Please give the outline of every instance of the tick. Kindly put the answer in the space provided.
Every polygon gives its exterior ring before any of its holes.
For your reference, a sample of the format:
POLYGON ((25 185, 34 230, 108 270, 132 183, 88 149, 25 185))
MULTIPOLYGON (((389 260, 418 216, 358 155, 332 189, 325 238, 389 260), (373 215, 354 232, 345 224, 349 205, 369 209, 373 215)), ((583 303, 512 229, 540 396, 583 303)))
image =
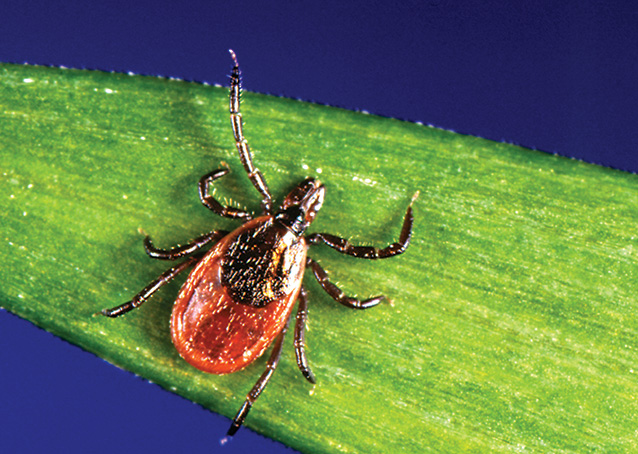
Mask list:
POLYGON ((228 173, 226 166, 205 175, 199 180, 199 196, 203 205, 220 216, 242 221, 242 225, 233 231, 214 230, 194 239, 188 244, 165 250, 156 248, 147 235, 143 246, 150 257, 163 260, 186 259, 166 271, 125 304, 101 311, 104 316, 118 317, 138 307, 178 274, 195 265, 181 288, 173 307, 170 323, 172 340, 179 354, 190 364, 200 370, 214 374, 227 374, 241 370, 258 358, 274 342, 265 370, 250 391, 227 432, 231 437, 241 426, 253 404, 267 385, 279 361, 284 339, 295 303, 298 302, 294 330, 294 346, 297 364, 304 377, 312 384, 316 382, 306 357, 304 335, 307 317, 307 293, 302 282, 305 267, 309 267, 322 288, 337 302, 352 309, 366 309, 377 305, 384 299, 383 295, 363 300, 347 296, 330 280, 325 270, 307 254, 309 245, 322 243, 344 254, 364 259, 383 259, 403 253, 409 245, 413 222, 412 201, 407 209, 398 241, 384 248, 352 245, 348 240, 326 233, 304 234, 323 204, 326 189, 318 179, 306 178, 288 194, 279 208, 275 212, 271 194, 262 173, 254 166, 252 156, 243 132, 243 124, 240 109, 240 70, 234 52, 230 51, 234 64, 231 76, 229 103, 230 120, 239 156, 252 184, 261 195, 262 214, 257 217, 242 209, 222 205, 211 194, 211 184, 228 173), (213 245, 204 253, 203 247, 213 245))

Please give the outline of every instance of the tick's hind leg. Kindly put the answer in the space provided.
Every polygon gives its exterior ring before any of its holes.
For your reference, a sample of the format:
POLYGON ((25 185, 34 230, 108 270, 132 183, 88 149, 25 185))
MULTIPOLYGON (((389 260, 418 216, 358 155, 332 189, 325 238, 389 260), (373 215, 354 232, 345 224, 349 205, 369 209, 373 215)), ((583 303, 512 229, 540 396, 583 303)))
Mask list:
POLYGON ((316 380, 308 364, 305 349, 305 328, 308 314, 307 309, 307 295, 304 287, 302 286, 298 297, 299 303, 296 318, 294 337, 294 345, 297 365, 305 378, 311 383, 315 384, 316 380))
POLYGON ((152 282, 141 291, 130 301, 114 308, 101 310, 101 314, 112 318, 122 315, 138 307, 151 297, 153 294, 170 281, 181 272, 198 261, 202 257, 198 256, 194 256, 171 268, 160 275, 157 279, 152 282))
POLYGON ((268 383, 279 361, 283 345, 285 334, 288 327, 289 319, 279 335, 275 343, 272 351, 267 363, 266 369, 248 394, 244 403, 239 410, 234 419, 227 433, 228 436, 233 436, 242 425, 252 406, 268 383))
POLYGON ((399 241, 381 249, 375 247, 365 246, 354 246, 348 240, 330 234, 322 233, 309 234, 306 238, 309 243, 316 244, 322 242, 341 253, 360 258, 373 259, 378 259, 391 257, 403 253, 407 248, 410 242, 412 231, 413 219, 412 204, 420 193, 418 191, 413 197, 405 215, 399 241))
POLYGON ((360 300, 355 298, 346 296, 343 291, 329 280, 327 273, 319 264, 310 258, 307 258, 307 264, 312 270, 317 280, 324 290, 336 301, 345 306, 356 309, 366 309, 378 305, 386 296, 381 295, 364 300, 360 300))
POLYGON ((248 220, 251 219, 251 215, 247 212, 238 208, 231 207, 223 205, 220 203, 210 194, 209 189, 211 183, 215 180, 220 178, 229 172, 228 167, 223 169, 218 169, 203 176, 199 182, 199 194, 202 204, 219 215, 223 217, 248 220))
POLYGON ((272 212, 272 197, 264 178, 260 171, 253 165, 251 152, 248 144, 243 134, 243 125, 242 116, 240 110, 240 98, 241 90, 240 71, 236 56, 234 52, 230 50, 234 65, 231 76, 231 81, 229 101, 229 109, 232 128, 236 145, 241 161, 248 176, 254 187, 259 191, 262 196, 262 208, 264 213, 269 214, 272 212))

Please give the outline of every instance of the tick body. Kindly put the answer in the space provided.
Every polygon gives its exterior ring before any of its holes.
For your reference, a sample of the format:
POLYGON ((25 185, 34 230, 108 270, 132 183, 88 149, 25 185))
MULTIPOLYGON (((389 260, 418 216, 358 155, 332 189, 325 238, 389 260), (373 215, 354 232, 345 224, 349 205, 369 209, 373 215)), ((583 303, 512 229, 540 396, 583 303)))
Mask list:
POLYGON ((273 216, 262 216, 247 223, 225 237, 211 249, 197 265, 182 288, 174 306, 171 319, 171 327, 173 342, 181 356, 198 369, 215 374, 231 373, 243 368, 260 356, 282 330, 299 295, 306 259, 307 246, 303 237, 299 237, 274 221, 273 216))
POLYGON ((243 134, 243 124, 240 111, 240 73, 235 54, 231 51, 234 64, 231 79, 229 108, 232 128, 239 156, 251 182, 262 197, 262 214, 255 218, 244 210, 222 205, 211 194, 209 185, 229 172, 228 168, 221 168, 203 176, 199 183, 199 195, 204 206, 221 216, 241 220, 243 224, 231 232, 214 230, 195 239, 186 245, 167 250, 157 249, 147 236, 144 245, 149 257, 165 260, 185 259, 166 271, 128 302, 120 306, 102 311, 105 316, 118 317, 141 305, 164 285, 180 273, 194 265, 175 302, 171 317, 172 340, 179 354, 194 367, 211 374, 225 374, 239 371, 261 356, 269 346, 273 346, 266 368, 252 389, 232 422, 228 435, 232 435, 239 429, 253 404, 265 387, 277 366, 293 309, 297 302, 294 331, 294 345, 297 364, 304 377, 312 383, 316 383, 305 354, 305 328, 307 317, 307 294, 302 282, 305 269, 309 267, 323 289, 336 301, 350 308, 365 309, 376 305, 385 298, 380 296, 362 300, 346 296, 335 284, 331 283, 325 270, 307 255, 309 245, 324 243, 339 252, 359 258, 378 259, 398 255, 405 251, 410 242, 413 219, 411 202, 406 212, 398 241, 384 248, 352 245, 348 240, 324 233, 305 234, 322 206, 326 190, 319 180, 308 178, 293 188, 276 212, 272 208, 272 197, 262 173, 253 165, 251 152, 243 134), (204 253, 205 246, 212 246, 204 253))

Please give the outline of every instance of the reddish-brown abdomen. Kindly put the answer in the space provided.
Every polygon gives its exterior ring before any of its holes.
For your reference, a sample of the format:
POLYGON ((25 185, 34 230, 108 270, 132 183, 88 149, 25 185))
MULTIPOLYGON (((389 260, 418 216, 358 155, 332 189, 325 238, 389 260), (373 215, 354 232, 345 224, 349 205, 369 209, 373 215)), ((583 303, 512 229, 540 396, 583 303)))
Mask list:
POLYGON ((305 265, 307 247, 303 237, 298 237, 274 222, 271 216, 262 216, 245 224, 218 242, 196 266, 181 289, 174 306, 171 319, 171 329, 173 342, 180 355, 193 366, 208 373, 225 374, 240 370, 262 355, 285 325, 299 293, 305 265), (249 301, 238 301, 238 295, 252 295, 263 307, 257 307, 249 301), (246 267, 246 255, 261 267, 246 267), (253 279, 257 268, 267 279, 253 279), (242 263, 237 262, 238 257, 242 259, 242 263), (236 247, 241 243, 241 251, 236 247))

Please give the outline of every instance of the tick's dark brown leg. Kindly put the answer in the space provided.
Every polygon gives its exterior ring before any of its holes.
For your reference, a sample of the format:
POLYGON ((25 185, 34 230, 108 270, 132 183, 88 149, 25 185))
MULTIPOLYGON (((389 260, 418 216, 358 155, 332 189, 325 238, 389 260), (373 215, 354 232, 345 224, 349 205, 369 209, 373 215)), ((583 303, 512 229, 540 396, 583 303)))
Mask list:
POLYGON ((229 233, 228 231, 218 231, 216 230, 200 236, 196 238, 186 245, 182 245, 166 250, 155 248, 149 236, 145 236, 144 245, 147 254, 152 258, 164 260, 175 260, 191 254, 204 246, 212 242, 216 242, 229 233))
POLYGON ((414 196, 406 212, 400 236, 399 241, 381 249, 375 247, 365 246, 354 246, 348 240, 330 234, 322 233, 317 233, 306 236, 307 241, 312 244, 317 244, 321 242, 342 253, 360 258, 373 259, 379 259, 391 257, 403 253, 409 245, 412 232, 413 219, 412 204, 418 195, 418 191, 414 196))
POLYGON ((283 341, 288 327, 289 319, 279 335, 275 343, 272 351, 267 363, 266 369, 248 394, 244 403, 239 410, 234 419, 227 433, 228 436, 233 436, 241 426, 243 423, 252 406, 268 383, 279 361, 283 345, 283 341))
POLYGON ((253 165, 251 153, 247 142, 243 134, 243 127, 242 116, 240 110, 240 96, 241 90, 240 71, 236 56, 234 52, 230 50, 234 65, 231 76, 231 81, 229 103, 230 118, 237 149, 242 163, 247 174, 254 187, 259 191, 262 196, 262 208, 265 214, 272 214, 272 197, 264 178, 260 171, 253 165))
POLYGON ((191 257, 180 264, 173 267, 166 271, 142 290, 130 301, 114 308, 101 310, 101 314, 112 318, 122 315, 138 307, 151 297, 153 294, 170 281, 181 272, 198 261, 202 257, 198 255, 198 256, 191 257))
POLYGON ((223 169, 218 169, 202 177, 199 182, 199 194, 202 204, 219 215, 224 217, 236 219, 242 219, 247 220, 251 219, 251 215, 247 212, 238 208, 231 207, 222 205, 210 194, 209 189, 211 183, 215 180, 220 178, 229 172, 228 167, 223 169))
POLYGON ((297 309, 294 337, 294 345, 297 364, 304 377, 311 383, 315 385, 316 381, 314 375, 309 367, 305 351, 305 327, 308 313, 307 310, 307 294, 304 287, 302 285, 298 300, 299 300, 298 311, 297 309))
POLYGON ((312 270, 317 280, 324 290, 336 301, 345 306, 356 309, 366 309, 378 305, 386 296, 381 295, 365 300, 361 300, 346 296, 343 291, 334 284, 330 282, 326 271, 316 262, 310 258, 307 258, 307 264, 312 270))

